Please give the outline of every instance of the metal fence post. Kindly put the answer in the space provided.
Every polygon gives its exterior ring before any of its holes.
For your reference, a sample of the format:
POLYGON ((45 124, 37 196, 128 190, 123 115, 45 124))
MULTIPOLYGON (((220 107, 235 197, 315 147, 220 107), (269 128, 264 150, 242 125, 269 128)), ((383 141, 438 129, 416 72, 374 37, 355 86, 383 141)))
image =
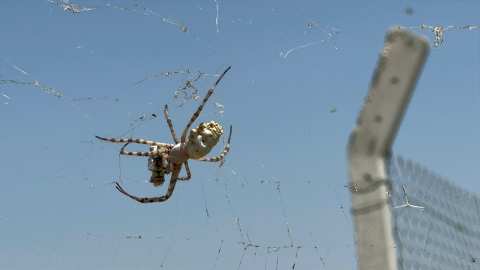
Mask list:
POLYGON ((429 42, 424 38, 406 31, 394 27, 388 33, 375 70, 368 93, 354 129, 351 135, 348 149, 352 208, 355 226, 355 236, 357 248, 358 267, 362 270, 396 270, 397 266, 395 244, 392 229, 389 180, 387 178, 387 168, 386 164, 392 144, 413 91, 429 52, 429 42))

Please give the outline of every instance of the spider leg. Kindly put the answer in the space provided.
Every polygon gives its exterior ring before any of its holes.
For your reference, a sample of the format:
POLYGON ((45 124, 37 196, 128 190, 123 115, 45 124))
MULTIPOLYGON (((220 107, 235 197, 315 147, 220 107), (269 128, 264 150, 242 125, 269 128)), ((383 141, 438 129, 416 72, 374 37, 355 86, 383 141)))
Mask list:
POLYGON ((141 139, 133 139, 135 138, 127 139, 120 139, 112 138, 112 139, 95 136, 97 138, 101 140, 117 143, 135 143, 140 144, 155 145, 159 147, 163 147, 169 149, 173 148, 175 146, 172 144, 163 143, 159 142, 149 141, 141 139))
POLYGON ((185 180, 190 180, 191 178, 191 173, 189 168, 188 161, 183 164, 185 164, 185 168, 187 172, 187 177, 179 177, 178 180, 187 181, 185 180))
POLYGON ((168 153, 168 150, 164 148, 160 148, 159 150, 152 151, 152 145, 150 148, 150 152, 134 152, 124 151, 124 148, 130 143, 127 143, 121 148, 120 153, 122 155, 141 156, 153 156, 158 155, 162 157, 163 158, 167 158, 168 156, 167 151, 168 153))
POLYGON ((174 128, 171 120, 169 116, 168 110, 168 106, 166 104, 165 107, 164 112, 167 123, 169 127, 174 140, 177 145, 179 142, 174 130, 174 128))
POLYGON ((118 182, 115 182, 117 186, 116 187, 117 191, 118 190, 125 195, 135 200, 139 201, 139 198, 136 197, 129 194, 125 191, 123 189, 119 184, 118 182))
POLYGON ((118 182, 116 182, 117 187, 116 185, 117 190, 118 190, 125 195, 141 203, 145 203, 162 202, 168 200, 171 196, 175 187, 176 183, 178 179, 178 176, 182 166, 181 164, 173 164, 173 170, 172 175, 169 186, 167 192, 165 196, 158 197, 144 198, 140 198, 133 196, 128 193, 120 186, 118 182))
POLYGON ((147 157, 151 155, 151 152, 132 152, 124 151, 120 151, 121 156, 122 155, 139 156, 147 156, 147 157))
POLYGON ((231 67, 228 67, 222 74, 217 81, 213 86, 208 92, 207 94, 200 105, 197 110, 194 114, 184 130, 181 138, 181 142, 184 143, 188 132, 191 126, 195 120, 196 120, 207 101, 212 94, 217 85, 226 73, 231 67))
POLYGON ((124 148, 130 143, 127 143, 121 148, 120 153, 121 155, 125 155, 140 156, 149 156, 150 154, 150 152, 132 152, 124 151, 124 148))
POLYGON ((230 126, 230 131, 227 144, 226 146, 220 155, 220 156, 212 158, 199 158, 194 160, 210 162, 215 162, 223 160, 224 156, 229 152, 230 147, 230 143, 232 131, 232 126, 230 126))
MULTIPOLYGON (((120 153, 121 155, 122 153, 123 151, 124 153, 124 148, 131 143, 127 143, 121 148, 120 153)), ((153 146, 150 146, 150 148, 151 150, 153 146)))

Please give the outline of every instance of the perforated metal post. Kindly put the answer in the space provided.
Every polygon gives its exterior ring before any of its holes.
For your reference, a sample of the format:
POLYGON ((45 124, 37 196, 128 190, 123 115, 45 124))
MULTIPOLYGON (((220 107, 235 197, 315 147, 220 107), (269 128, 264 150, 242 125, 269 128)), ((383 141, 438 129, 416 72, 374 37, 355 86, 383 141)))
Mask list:
POLYGON ((360 270, 397 270, 396 253, 392 228, 389 181, 387 179, 387 168, 386 164, 392 144, 413 91, 429 52, 429 42, 424 38, 403 30, 392 28, 387 35, 371 83, 370 88, 354 129, 351 135, 348 150, 349 160, 352 212, 355 224, 355 235, 357 247, 358 265, 360 270))

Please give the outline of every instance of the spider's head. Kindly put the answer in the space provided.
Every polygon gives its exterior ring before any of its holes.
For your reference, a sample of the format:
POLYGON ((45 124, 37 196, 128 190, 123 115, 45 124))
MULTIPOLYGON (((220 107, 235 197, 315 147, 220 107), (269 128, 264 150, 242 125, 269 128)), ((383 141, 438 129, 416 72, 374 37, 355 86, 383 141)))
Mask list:
POLYGON ((217 122, 212 121, 208 123, 201 123, 196 129, 192 129, 186 145, 185 151, 189 157, 193 159, 197 159, 203 157, 208 154, 217 143, 223 133, 222 127, 217 122))

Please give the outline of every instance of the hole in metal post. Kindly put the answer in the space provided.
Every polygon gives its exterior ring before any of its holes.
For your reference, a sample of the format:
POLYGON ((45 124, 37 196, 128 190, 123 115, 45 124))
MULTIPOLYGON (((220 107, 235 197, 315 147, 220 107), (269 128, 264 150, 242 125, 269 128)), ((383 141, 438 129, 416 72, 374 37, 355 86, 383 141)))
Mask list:
POLYGON ((412 47, 414 46, 414 43, 412 39, 409 39, 406 43, 407 47, 411 48, 412 47))
POLYGON ((398 77, 395 76, 391 78, 391 84, 396 85, 399 81, 398 77))

